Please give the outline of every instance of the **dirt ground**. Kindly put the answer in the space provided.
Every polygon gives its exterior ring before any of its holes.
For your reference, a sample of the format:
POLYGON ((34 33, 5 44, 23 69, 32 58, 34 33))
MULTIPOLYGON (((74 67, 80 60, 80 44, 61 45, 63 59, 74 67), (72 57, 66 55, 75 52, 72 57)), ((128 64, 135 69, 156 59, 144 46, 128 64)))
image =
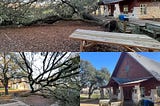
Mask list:
POLYGON ((88 104, 82 103, 84 104, 80 104, 80 106, 100 106, 97 104, 88 104))
POLYGON ((49 106, 55 102, 53 99, 45 98, 43 96, 35 95, 31 95, 27 97, 20 97, 17 99, 31 106, 49 106))
POLYGON ((7 100, 3 99, 5 100, 1 99, 0 101, 0 105, 2 104, 13 103, 17 101, 11 100, 7 100))
POLYGON ((69 35, 75 30, 79 28, 82 29, 102 30, 103 30, 100 26, 92 25, 92 24, 79 21, 59 21, 51 25, 39 25, 27 27, 13 28, 0 28, 0 51, 42 51, 79 51, 79 47, 80 45, 79 41, 76 41, 69 39, 69 35))
POLYGON ((97 99, 82 99, 84 100, 80 100, 80 106, 99 106, 99 100, 97 99))

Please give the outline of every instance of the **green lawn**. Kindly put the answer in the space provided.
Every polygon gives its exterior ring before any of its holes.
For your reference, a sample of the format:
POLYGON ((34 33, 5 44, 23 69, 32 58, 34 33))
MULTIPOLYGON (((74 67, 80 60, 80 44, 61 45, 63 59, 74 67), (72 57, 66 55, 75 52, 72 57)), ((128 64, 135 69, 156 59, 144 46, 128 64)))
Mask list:
MULTIPOLYGON (((0 88, 0 92, 2 90, 5 90, 5 88, 0 88)), ((14 90, 16 89, 10 88, 7 90, 14 90)))

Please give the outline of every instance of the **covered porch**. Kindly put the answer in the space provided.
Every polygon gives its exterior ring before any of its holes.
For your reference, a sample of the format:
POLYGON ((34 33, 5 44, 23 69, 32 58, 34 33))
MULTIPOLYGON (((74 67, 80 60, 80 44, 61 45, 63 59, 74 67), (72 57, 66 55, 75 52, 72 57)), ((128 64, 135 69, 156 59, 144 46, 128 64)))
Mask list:
POLYGON ((160 86, 158 85, 158 81, 154 78, 153 77, 143 78, 133 79, 121 78, 117 78, 113 77, 110 81, 106 87, 107 87, 111 103, 113 101, 122 101, 123 105, 125 106, 129 104, 132 105, 138 105, 141 99, 142 100, 149 100, 155 103, 155 106, 159 103, 160 97, 160 86))

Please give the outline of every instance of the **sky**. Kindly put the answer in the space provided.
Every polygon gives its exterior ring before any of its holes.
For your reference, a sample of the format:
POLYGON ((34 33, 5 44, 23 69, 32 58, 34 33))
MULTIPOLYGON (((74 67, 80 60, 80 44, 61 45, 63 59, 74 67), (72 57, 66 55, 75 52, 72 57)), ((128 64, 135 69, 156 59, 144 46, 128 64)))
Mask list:
MULTIPOLYGON (((89 61, 97 70, 102 69, 100 68, 106 67, 110 72, 111 73, 112 73, 116 65, 121 54, 121 52, 82 52, 81 51, 80 56, 81 59, 89 61)), ((142 55, 158 62, 160 62, 160 52, 138 52, 138 54, 142 55)))

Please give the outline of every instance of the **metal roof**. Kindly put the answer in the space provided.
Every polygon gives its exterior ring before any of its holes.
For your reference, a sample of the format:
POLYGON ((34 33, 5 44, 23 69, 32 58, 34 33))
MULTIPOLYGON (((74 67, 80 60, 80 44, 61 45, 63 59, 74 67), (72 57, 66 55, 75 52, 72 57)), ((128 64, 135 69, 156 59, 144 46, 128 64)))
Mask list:
POLYGON ((130 81, 130 80, 126 78, 121 78, 113 77, 111 78, 119 84, 126 83, 130 81))
POLYGON ((128 54, 132 57, 140 64, 151 74, 159 81, 160 81, 160 63, 150 59, 146 57, 133 52, 129 52, 128 54))
POLYGON ((121 1, 125 1, 123 0, 103 0, 101 1, 105 4, 109 4, 116 3, 121 1))
MULTIPOLYGON (((131 52, 123 52, 120 57, 116 66, 113 72, 110 80, 108 81, 110 82, 112 78, 115 82, 116 82, 121 85, 133 84, 140 83, 147 80, 151 78, 156 78, 159 82, 160 80, 160 63, 146 57, 138 54, 139 53, 131 52), (129 55, 130 56, 137 61, 140 65, 146 69, 146 71, 148 71, 152 76, 144 78, 140 78, 132 80, 131 80, 127 78, 118 78, 113 76, 116 76, 116 74, 120 65, 120 63, 124 58, 125 55, 129 55)), ((108 82, 108 84, 107 87, 109 84, 108 82)))
POLYGON ((149 77, 143 78, 131 79, 133 80, 126 78, 119 78, 113 77, 111 78, 115 81, 120 85, 129 84, 133 84, 142 82, 147 80, 151 78, 152 78, 154 77, 149 77))

